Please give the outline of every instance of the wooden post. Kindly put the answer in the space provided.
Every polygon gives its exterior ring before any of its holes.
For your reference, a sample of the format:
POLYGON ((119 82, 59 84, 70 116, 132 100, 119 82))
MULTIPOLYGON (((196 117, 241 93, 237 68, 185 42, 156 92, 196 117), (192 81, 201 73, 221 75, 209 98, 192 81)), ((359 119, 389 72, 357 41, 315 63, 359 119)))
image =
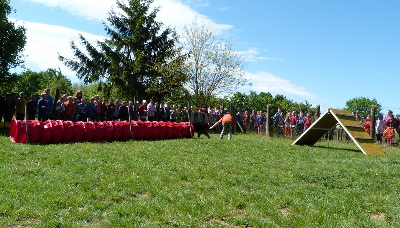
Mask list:
POLYGON ((320 112, 320 105, 316 105, 316 109, 315 118, 314 122, 315 121, 319 118, 321 113, 320 112))
POLYGON ((27 116, 27 105, 25 105, 25 114, 26 128, 26 135, 27 137, 26 142, 28 145, 29 141, 29 124, 27 116))
POLYGON ((191 103, 192 102, 188 101, 188 116, 189 124, 190 134, 191 136, 195 134, 193 132, 192 134, 192 130, 191 115, 191 110, 192 112, 191 107, 191 103))
MULTIPOLYGON (((128 105, 128 117, 130 128, 131 139, 133 140, 133 135, 131 118, 131 114, 129 104, 128 105)), ((134 109, 135 105, 135 103, 133 103, 132 109, 134 109)))
POLYGON ((374 140, 375 136, 375 118, 376 106, 373 105, 371 108, 371 117, 370 134, 371 138, 373 138, 374 140))
POLYGON ((270 137, 270 128, 271 112, 271 106, 269 103, 267 106, 266 121, 266 137, 270 137))

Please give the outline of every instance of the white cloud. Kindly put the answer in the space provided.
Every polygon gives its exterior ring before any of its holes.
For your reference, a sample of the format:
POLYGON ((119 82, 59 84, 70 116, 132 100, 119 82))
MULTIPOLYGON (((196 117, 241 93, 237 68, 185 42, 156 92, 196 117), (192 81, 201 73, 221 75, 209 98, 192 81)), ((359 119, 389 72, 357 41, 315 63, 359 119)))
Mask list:
MULTIPOLYGON (((161 8, 157 15, 158 19, 164 23, 164 25, 176 28, 179 35, 186 24, 190 24, 197 16, 197 19, 205 24, 208 24, 211 30, 217 32, 217 34, 226 32, 227 31, 233 29, 233 26, 225 24, 219 24, 213 21, 206 16, 200 14, 190 7, 188 3, 184 3, 179 0, 155 0, 153 5, 161 8)), ((108 12, 114 7, 116 11, 115 0, 100 0, 102 1, 94 0, 67 0, 69 1, 61 0, 25 0, 25 1, 37 3, 45 5, 49 7, 60 8, 73 15, 87 20, 106 21, 108 16, 108 12)), ((206 5, 202 6, 206 8, 206 5)))
POLYGON ((102 1, 94 0, 67 0, 69 1, 61 0, 24 0, 26 1, 45 5, 46 6, 54 8, 60 8, 75 16, 83 18, 87 20, 94 20, 103 21, 107 19, 107 14, 115 3, 115 0, 100 0, 102 1))
MULTIPOLYGON (((97 36, 80 31, 64 27, 30 22, 24 22, 23 26, 27 28, 26 37, 27 35, 27 42, 25 47, 24 54, 26 55, 25 64, 27 68, 36 71, 43 71, 49 68, 60 68, 63 74, 69 77, 72 82, 79 82, 79 79, 77 79, 75 73, 66 68, 58 59, 58 53, 68 58, 73 58, 73 54, 70 45, 71 40, 75 40, 76 44, 79 40, 79 34, 82 34, 90 43, 94 44, 96 40, 103 40, 105 37, 97 36)), ((16 23, 21 23, 20 21, 16 21, 16 23)))
POLYGON ((317 100, 317 97, 313 94, 307 91, 305 87, 295 85, 288 80, 279 77, 267 72, 261 72, 253 73, 247 72, 244 76, 251 84, 242 88, 241 90, 254 91, 259 93, 262 92, 268 92, 274 95, 278 94, 286 96, 291 99, 298 101, 305 100, 317 100))
POLYGON ((257 48, 253 47, 245 51, 237 51, 235 52, 239 54, 244 57, 245 57, 246 61, 249 62, 255 62, 261 60, 273 60, 282 61, 282 59, 261 56, 260 53, 257 48))

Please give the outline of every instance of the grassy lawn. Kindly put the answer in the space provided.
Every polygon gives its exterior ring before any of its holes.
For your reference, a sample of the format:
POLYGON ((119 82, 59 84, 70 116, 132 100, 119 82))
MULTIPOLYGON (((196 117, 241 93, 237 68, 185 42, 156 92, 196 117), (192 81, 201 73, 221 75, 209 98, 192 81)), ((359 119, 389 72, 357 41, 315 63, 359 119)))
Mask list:
POLYGON ((293 140, 261 137, 254 135, 234 135, 231 141, 219 140, 217 135, 211 135, 212 139, 200 138, 158 141, 136 141, 105 143, 81 143, 42 145, 13 144, 5 131, 0 137, 0 227, 201 227, 398 227, 400 223, 400 151, 397 147, 385 148, 386 156, 366 156, 359 151, 354 144, 320 142, 313 147, 290 146, 293 140))

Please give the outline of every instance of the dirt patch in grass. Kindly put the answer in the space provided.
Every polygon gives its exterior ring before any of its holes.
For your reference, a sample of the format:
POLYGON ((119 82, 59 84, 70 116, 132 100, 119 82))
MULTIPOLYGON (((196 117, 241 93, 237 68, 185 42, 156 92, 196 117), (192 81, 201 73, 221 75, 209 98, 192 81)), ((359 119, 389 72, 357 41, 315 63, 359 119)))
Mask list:
POLYGON ((280 211, 282 215, 289 215, 294 213, 288 208, 280 208, 279 211, 280 211))
POLYGON ((375 221, 378 220, 378 221, 386 219, 385 218, 385 214, 383 213, 371 213, 370 215, 370 219, 375 221))
POLYGON ((135 193, 134 198, 142 199, 146 199, 150 197, 148 194, 136 194, 135 193))
POLYGON ((238 226, 233 226, 233 225, 228 223, 223 219, 212 217, 214 218, 212 218, 205 222, 200 226, 202 228, 207 227, 212 223, 217 223, 221 225, 221 226, 236 227, 238 226))

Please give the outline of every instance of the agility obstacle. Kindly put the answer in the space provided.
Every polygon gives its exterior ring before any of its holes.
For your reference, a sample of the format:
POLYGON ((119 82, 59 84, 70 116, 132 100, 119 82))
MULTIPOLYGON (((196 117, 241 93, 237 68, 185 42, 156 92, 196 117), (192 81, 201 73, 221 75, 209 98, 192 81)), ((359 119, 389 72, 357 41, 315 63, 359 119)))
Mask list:
POLYGON ((138 140, 158 140, 167 139, 192 138, 194 133, 193 125, 188 122, 174 123, 176 122, 161 122, 139 121, 133 121, 129 122, 121 121, 93 122, 78 122, 55 120, 50 120, 43 122, 35 120, 12 120, 10 127, 10 140, 16 143, 58 143, 81 142, 85 141, 90 142, 115 141, 138 140))
POLYGON ((329 109, 319 118, 301 135, 294 141, 292 145, 305 145, 312 146, 333 127, 338 123, 357 146, 365 155, 385 155, 385 154, 379 145, 377 145, 375 141, 364 129, 355 119, 355 117, 349 111, 332 109, 329 109))

